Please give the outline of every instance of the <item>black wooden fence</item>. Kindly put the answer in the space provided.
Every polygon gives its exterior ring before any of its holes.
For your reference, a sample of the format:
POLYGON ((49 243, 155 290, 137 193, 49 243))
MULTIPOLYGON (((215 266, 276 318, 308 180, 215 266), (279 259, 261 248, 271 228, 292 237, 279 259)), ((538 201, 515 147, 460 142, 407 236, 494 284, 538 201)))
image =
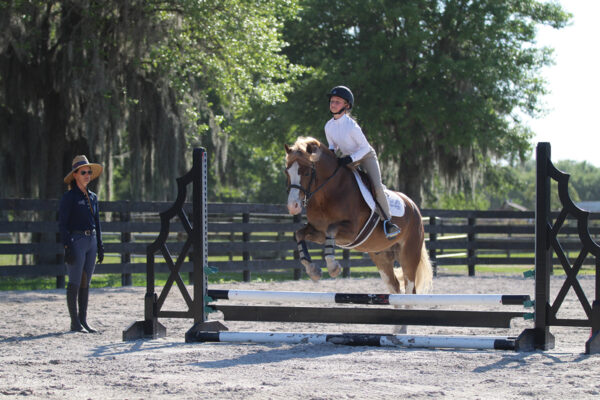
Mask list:
MULTIPOLYGON (((222 203, 208 205, 209 266, 217 267, 219 271, 241 272, 244 280, 249 280, 252 272, 271 270, 294 270, 294 278, 299 279, 302 273, 292 233, 303 225, 304 217, 291 217, 283 205, 222 203)), ((474 275, 476 265, 534 265, 534 212, 513 211, 425 210, 423 212, 429 254, 436 267, 451 265, 466 266, 469 275, 474 275)), ((30 276, 56 276, 58 288, 64 286, 66 267, 63 262, 63 249, 59 242, 57 222, 58 200, 0 199, 0 277, 30 276)), ((121 273, 123 285, 131 284, 131 273, 145 273, 147 245, 155 240, 160 229, 158 213, 170 207, 171 202, 140 202, 114 201, 100 203, 102 225, 107 261, 95 268, 98 274, 121 273), (111 262, 115 254, 119 261, 111 262)), ((358 252, 338 249, 337 253, 344 268, 344 276, 349 276, 352 267, 374 266, 368 255, 358 252)), ((568 221, 562 232, 561 242, 566 251, 577 249, 577 227, 568 221)), ((182 225, 170 227, 169 249, 175 253, 183 246, 184 229, 182 225)), ((597 238, 600 234, 600 213, 590 214, 590 233, 597 238)), ((319 258, 322 250, 319 245, 310 245, 312 256, 319 258)), ((157 260, 156 272, 168 272, 168 268, 157 260)), ((184 262, 181 272, 192 272, 191 262, 184 262)), ((192 214, 192 203, 185 203, 186 213, 192 214)), ((595 260, 589 259, 585 264, 593 265, 595 260)))

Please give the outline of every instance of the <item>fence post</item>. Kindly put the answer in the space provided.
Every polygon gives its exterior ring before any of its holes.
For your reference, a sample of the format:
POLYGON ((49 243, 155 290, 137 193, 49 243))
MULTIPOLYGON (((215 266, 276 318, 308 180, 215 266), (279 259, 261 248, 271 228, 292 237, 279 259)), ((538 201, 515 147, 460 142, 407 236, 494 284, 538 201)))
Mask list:
POLYGON ((343 254, 342 261, 343 270, 342 271, 342 277, 347 278, 351 277, 350 276, 351 271, 350 264, 350 250, 348 249, 344 249, 342 253, 343 254))
MULTIPOLYGON (((120 221, 129 223, 131 220, 130 205, 129 201, 126 201, 126 211, 119 212, 120 221)), ((132 277, 131 273, 121 273, 121 282, 122 286, 132 286, 132 277)), ((130 243, 132 238, 131 232, 127 232, 123 231, 121 234, 121 243, 130 243)), ((121 264, 131 263, 131 253, 127 251, 121 254, 121 264)))
POLYGON ((434 276, 437 276, 437 268, 436 251, 435 246, 431 246, 437 241, 437 233, 433 232, 435 231, 434 227, 436 226, 436 216, 431 215, 429 218, 430 231, 429 232, 429 240, 430 246, 429 253, 429 257, 433 267, 433 272, 434 276))
POLYGON ((467 251, 468 269, 468 276, 475 276, 475 258, 476 252, 474 248, 475 242, 475 235, 474 231, 476 223, 476 218, 470 217, 468 219, 469 232, 467 236, 468 236, 468 247, 467 251))
MULTIPOLYGON (((286 260, 287 255, 287 251, 285 250, 279 250, 278 249, 276 258, 280 260, 286 260)), ((276 235, 276 240, 278 243, 283 241, 285 237, 285 236, 284 232, 279 231, 276 235)), ((280 222, 280 220, 277 221, 280 222)))
MULTIPOLYGON (((298 265, 299 263, 299 251, 297 250, 296 243, 295 233, 293 231, 292 233, 292 239, 294 243, 295 248, 294 246, 293 256, 294 260, 298 260, 298 265)), ((293 279, 296 280, 300 280, 302 275, 302 271, 300 267, 295 267, 293 270, 293 279)), ((298 214, 293 216, 293 223, 300 223, 301 221, 301 216, 302 215, 298 214)))
MULTIPOLYGON (((60 275, 56 276, 56 288, 59 289, 64 289, 66 286, 66 279, 65 275, 60 275)), ((64 250, 62 253, 56 254, 56 260, 57 264, 62 265, 64 265, 64 250)), ((61 234, 60 236, 60 232, 59 232, 55 235, 55 239, 57 243, 60 243, 60 247, 63 248, 61 234)), ((55 215, 55 220, 58 224, 59 215, 58 212, 55 215)), ((32 238, 33 240, 33 236, 32 234, 32 238)))
MULTIPOLYGON (((251 273, 249 269, 243 269, 243 282, 251 282, 251 273)), ((245 268, 248 268, 248 262, 250 258, 249 252, 247 250, 243 250, 243 256, 244 264, 245 268)), ((242 235, 245 246, 250 240, 250 232, 244 231, 242 235)), ((250 217, 249 213, 243 213, 242 218, 242 222, 246 224, 249 223, 250 217)))
MULTIPOLYGON (((56 288, 59 289, 64 289, 66 285, 66 282, 65 275, 58 275, 60 276, 56 276, 56 288)), ((64 263, 64 251, 63 254, 57 254, 56 256, 56 260, 58 265, 63 265, 64 263)), ((61 248, 63 247, 60 232, 56 234, 56 242, 61 244, 61 248)))
MULTIPOLYGON (((512 224, 510 218, 508 221, 508 238, 512 238, 512 234, 511 229, 513 225, 512 224)), ((507 259, 511 257, 511 250, 510 248, 506 250, 507 259)))
MULTIPOLYGON (((233 231, 232 230, 229 234, 229 240, 231 244, 235 243, 235 232, 233 231)), ((232 251, 227 252, 229 261, 233 261, 234 257, 234 252, 232 251)), ((229 222, 233 223, 235 222, 235 218, 233 215, 229 220, 229 222)))

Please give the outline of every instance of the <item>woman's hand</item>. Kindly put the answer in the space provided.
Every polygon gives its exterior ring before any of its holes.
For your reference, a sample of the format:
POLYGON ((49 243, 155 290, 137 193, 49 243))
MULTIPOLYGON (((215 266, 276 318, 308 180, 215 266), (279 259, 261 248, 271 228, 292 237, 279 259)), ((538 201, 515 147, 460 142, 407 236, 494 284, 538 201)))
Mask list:
POLYGON ((98 263, 102 263, 104 258, 104 248, 102 243, 100 243, 98 244, 97 255, 97 261, 98 263))
POLYGON ((75 257, 73 253, 72 249, 68 244, 64 249, 64 259, 65 263, 69 264, 73 264, 75 261, 75 257))

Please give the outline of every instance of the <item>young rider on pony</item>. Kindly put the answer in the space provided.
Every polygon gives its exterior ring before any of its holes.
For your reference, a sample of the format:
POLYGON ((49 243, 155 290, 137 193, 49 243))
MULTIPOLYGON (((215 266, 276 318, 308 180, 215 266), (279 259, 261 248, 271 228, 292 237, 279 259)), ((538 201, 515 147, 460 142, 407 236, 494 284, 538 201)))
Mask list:
POLYGON ((378 159, 374 149, 369 143, 356 121, 348 115, 354 103, 354 97, 350 89, 344 86, 336 86, 327 95, 329 99, 329 109, 333 117, 326 124, 324 129, 330 150, 334 151, 339 150, 342 155, 338 160, 338 164, 342 166, 350 164, 359 165, 366 171, 374 187, 376 200, 379 206, 384 223, 384 231, 388 239, 392 239, 400 233, 400 228, 391 221, 391 215, 388 200, 384 193, 378 159))

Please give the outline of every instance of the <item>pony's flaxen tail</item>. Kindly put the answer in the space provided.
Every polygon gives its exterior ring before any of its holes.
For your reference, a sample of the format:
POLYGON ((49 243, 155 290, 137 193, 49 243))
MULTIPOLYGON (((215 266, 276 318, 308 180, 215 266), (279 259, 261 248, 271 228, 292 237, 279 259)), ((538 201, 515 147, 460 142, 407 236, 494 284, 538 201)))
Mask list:
MULTIPOLYGON (((415 286, 417 294, 425 294, 431 291, 433 283, 433 272, 431 263, 424 243, 423 243, 419 262, 415 274, 415 286)), ((404 289, 406 294, 406 289, 404 286, 404 274, 402 268, 394 268, 394 273, 400 284, 404 289)))
POLYGON ((432 288, 433 284, 433 271, 431 263, 426 248, 425 243, 423 243, 421 253, 421 257, 416 273, 415 281, 416 293, 419 294, 425 294, 430 292, 432 288))

